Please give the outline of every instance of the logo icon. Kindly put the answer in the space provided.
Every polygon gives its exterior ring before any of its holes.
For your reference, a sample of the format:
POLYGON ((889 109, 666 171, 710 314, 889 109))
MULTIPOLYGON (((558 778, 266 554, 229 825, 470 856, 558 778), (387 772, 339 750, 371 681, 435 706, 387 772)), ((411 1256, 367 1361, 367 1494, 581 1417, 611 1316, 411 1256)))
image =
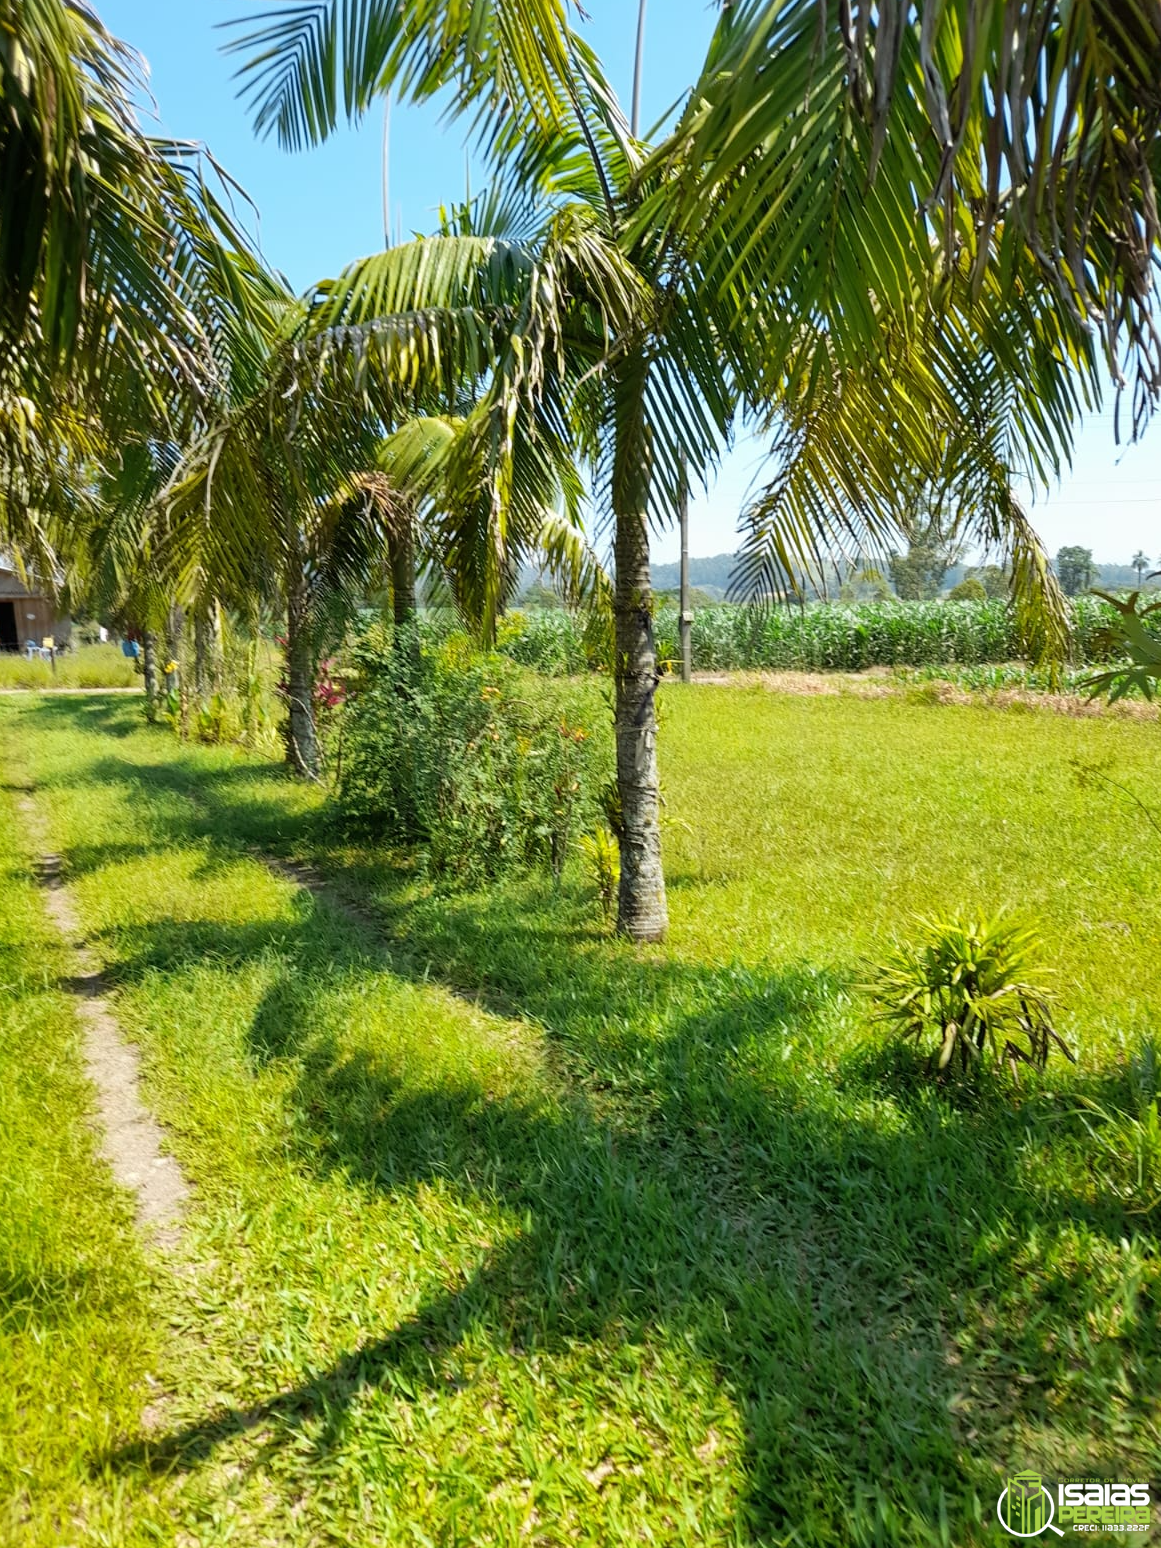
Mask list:
POLYGON ((1052 1496, 1044 1485, 1040 1473, 1025 1471, 1009 1477, 996 1505, 999 1522, 1011 1535, 1022 1538, 1037 1537, 1049 1530, 1060 1536, 1066 1535, 1053 1524, 1055 1508, 1052 1496))

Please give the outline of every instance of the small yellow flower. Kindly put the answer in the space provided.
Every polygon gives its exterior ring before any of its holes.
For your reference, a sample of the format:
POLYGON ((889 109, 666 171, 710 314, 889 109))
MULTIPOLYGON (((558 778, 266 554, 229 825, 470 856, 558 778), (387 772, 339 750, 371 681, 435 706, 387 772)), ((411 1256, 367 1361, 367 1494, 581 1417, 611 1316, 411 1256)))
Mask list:
POLYGON ((165 663, 163 670, 166 675, 171 675, 177 672, 178 668, 178 663, 172 660, 165 663))

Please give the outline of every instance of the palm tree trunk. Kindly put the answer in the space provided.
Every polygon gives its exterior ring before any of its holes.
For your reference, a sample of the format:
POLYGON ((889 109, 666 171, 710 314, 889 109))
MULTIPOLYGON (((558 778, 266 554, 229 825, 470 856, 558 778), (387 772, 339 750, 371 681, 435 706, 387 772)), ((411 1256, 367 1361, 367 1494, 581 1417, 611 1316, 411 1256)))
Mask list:
POLYGON ((614 472, 615 556, 615 732, 621 866, 617 929, 637 942, 659 941, 667 931, 668 913, 661 853, 660 806, 655 695, 659 680, 653 632, 648 528, 646 510, 649 481, 648 453, 641 436, 640 382, 631 380, 618 385, 616 466, 614 472))
POLYGON ((287 760, 296 773, 310 779, 319 779, 321 763, 314 709, 315 663, 309 623, 309 591, 299 545, 293 542, 287 561, 287 618, 286 677, 288 708, 286 732, 287 760))
POLYGON ((417 613, 414 528, 410 517, 402 518, 389 543, 391 567, 394 633, 397 641, 414 628, 417 613))
POLYGON ((168 659, 176 663, 180 663, 181 644, 185 626, 185 609, 175 603, 169 609, 166 620, 165 641, 168 659))
POLYGON ((156 718, 158 693, 157 637, 155 632, 147 630, 142 634, 142 662, 146 702, 146 711, 147 717, 151 722, 156 718))
POLYGON ((199 607, 194 620, 195 676, 195 692, 200 701, 210 697, 213 687, 213 675, 214 633, 209 613, 199 607))

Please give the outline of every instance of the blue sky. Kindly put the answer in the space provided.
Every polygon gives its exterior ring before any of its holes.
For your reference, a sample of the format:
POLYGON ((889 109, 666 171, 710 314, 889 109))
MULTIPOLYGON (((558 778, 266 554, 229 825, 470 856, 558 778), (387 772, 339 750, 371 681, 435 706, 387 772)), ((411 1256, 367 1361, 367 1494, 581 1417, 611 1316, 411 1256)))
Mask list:
MULTIPOLYGON (((378 111, 356 131, 344 130, 320 150, 292 155, 256 138, 231 76, 235 65, 219 51, 225 36, 216 25, 270 7, 268 0, 95 0, 104 23, 146 57, 161 124, 167 133, 205 143, 247 191, 260 213, 258 231, 267 259, 301 289, 383 244, 383 117, 378 111)), ((1098 561, 1126 563, 1138 547, 1161 563, 1161 427, 1153 427, 1138 446, 1115 447, 1111 397, 1081 433, 1073 470, 1060 486, 1035 500, 1033 517, 1050 550, 1074 542, 1093 549, 1098 561)), ((395 110, 392 117, 390 171, 392 222, 405 232, 430 230, 438 204, 463 198, 467 174, 460 129, 442 124, 438 108, 395 110)), ((716 7, 703 0, 649 0, 643 123, 659 118, 693 79, 711 31, 716 7)), ((713 490, 693 504, 690 543, 695 554, 712 554, 734 548, 737 515, 760 460, 760 447, 748 443, 729 457, 713 490)), ((636 6, 629 0, 586 0, 589 34, 626 106, 630 97, 636 6)), ((676 535, 657 540, 656 558, 676 558, 676 535)))

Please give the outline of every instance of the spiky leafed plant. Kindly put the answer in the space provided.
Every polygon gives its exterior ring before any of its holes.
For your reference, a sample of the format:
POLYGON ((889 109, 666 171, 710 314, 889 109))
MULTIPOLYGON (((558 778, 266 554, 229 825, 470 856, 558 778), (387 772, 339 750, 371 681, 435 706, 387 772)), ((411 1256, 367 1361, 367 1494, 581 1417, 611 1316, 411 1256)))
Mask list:
MULTIPOLYGON (((1079 398, 1095 392, 1094 349, 1081 324, 1093 305, 1105 308, 1107 343, 1123 332, 1147 359, 1155 221, 1148 199, 1157 128, 1149 105, 1134 119, 1133 92, 1148 85, 1153 32, 1147 0, 1133 0, 1127 51, 1100 52, 1115 30, 1102 9, 1035 4, 1012 7, 1030 26, 1012 30, 998 4, 840 7, 837 16, 816 0, 729 5, 677 131, 645 161, 595 63, 554 0, 485 0, 474 8, 470 47, 456 33, 456 10, 435 1, 323 0, 265 13, 236 44, 252 58, 243 73, 261 124, 291 146, 317 140, 389 87, 418 98, 448 87, 459 110, 478 109, 486 152, 526 189, 583 202, 598 240, 632 270, 640 292, 605 340, 600 369, 573 377, 572 418, 595 449, 616 537, 617 735, 624 832, 619 926, 633 937, 653 938, 664 930, 653 697, 656 685, 648 573, 648 516, 672 520, 687 481, 710 466, 742 398, 779 431, 784 465, 760 512, 761 561, 788 571, 837 544, 858 545, 893 530, 892 480, 907 463, 987 480, 987 498, 970 503, 983 530, 1013 538, 1015 582, 1059 643, 1063 623, 1046 560, 1009 490, 1008 451, 1022 446, 1034 471, 1053 471, 1066 451, 1079 398), (1010 140, 1003 103, 1011 92, 1036 134, 1010 140), (1005 194, 999 174, 1005 159, 1020 170, 1018 197, 1005 194), (1075 267, 1071 244, 1080 239, 1090 257, 1075 267)), ((561 377, 524 309, 509 318, 532 386, 561 377)), ((347 276, 344 304, 365 320, 374 314, 375 267, 347 276)), ((581 289, 573 298, 591 309, 600 292, 581 289)))
POLYGON ((1115 702, 1135 691, 1152 701, 1158 691, 1158 684, 1161 680, 1161 602, 1146 601, 1137 592, 1123 599, 1106 593, 1096 592, 1115 612, 1115 618, 1100 632, 1099 643, 1108 654, 1126 659, 1108 670, 1093 675, 1084 685, 1092 696, 1107 696, 1109 702, 1115 702))
POLYGON ((989 919, 955 918, 918 921, 916 940, 898 945, 875 970, 867 986, 878 1007, 878 1017, 906 1040, 932 1043, 929 1070, 940 1075, 955 1065, 962 1075, 972 1073, 987 1060, 1007 1064, 1016 1075, 1022 1062, 1043 1071, 1053 1043, 1074 1063, 1074 1057, 1053 1027, 1050 996, 1035 971, 1042 944, 1032 926, 1000 913, 989 919))

